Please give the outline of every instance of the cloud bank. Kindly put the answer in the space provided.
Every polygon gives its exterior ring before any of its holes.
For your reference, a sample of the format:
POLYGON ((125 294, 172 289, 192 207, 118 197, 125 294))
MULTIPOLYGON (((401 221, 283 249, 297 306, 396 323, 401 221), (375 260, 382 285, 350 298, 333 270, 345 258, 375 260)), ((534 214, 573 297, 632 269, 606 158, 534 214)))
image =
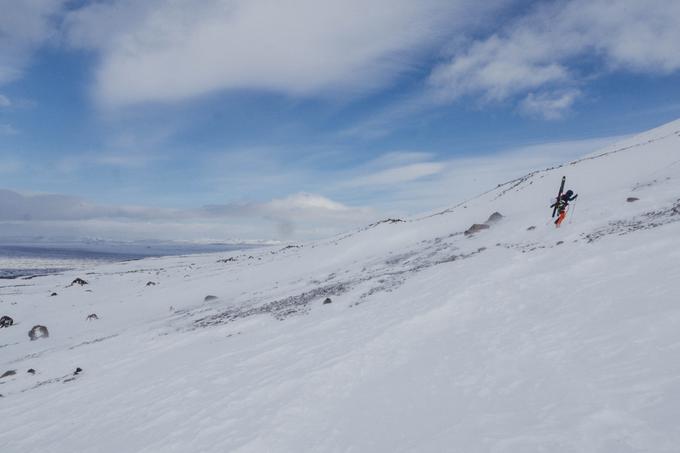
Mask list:
POLYGON ((612 72, 664 75, 680 70, 680 2, 663 0, 565 0, 532 2, 527 0, 344 0, 208 0, 197 2, 166 0, 111 0, 104 2, 68 2, 64 0, 35 0, 28 2, 0 1, 0 85, 19 78, 36 50, 50 44, 91 51, 97 57, 92 90, 95 98, 108 107, 153 102, 177 102, 227 90, 257 90, 297 97, 355 96, 389 88, 406 72, 431 68, 421 87, 433 104, 452 103, 469 96, 484 102, 515 102, 520 113, 555 120, 568 113, 583 95, 589 79, 612 72))
POLYGON ((55 194, 22 194, 12 190, 0 189, 0 234, 9 235, 25 234, 27 230, 42 235, 53 235, 58 231, 60 236, 77 234, 98 235, 108 235, 115 234, 117 239, 128 238, 141 234, 143 238, 154 238, 159 228, 176 234, 165 239, 196 239, 196 235, 210 231, 214 234, 213 238, 228 239, 258 239, 267 238, 288 239, 297 237, 310 238, 336 234, 373 220, 376 214, 368 208, 350 207, 319 195, 300 193, 266 202, 233 203, 207 206, 194 209, 175 209, 132 206, 100 205, 78 197, 55 194), (103 229, 95 234, 95 227, 103 229))

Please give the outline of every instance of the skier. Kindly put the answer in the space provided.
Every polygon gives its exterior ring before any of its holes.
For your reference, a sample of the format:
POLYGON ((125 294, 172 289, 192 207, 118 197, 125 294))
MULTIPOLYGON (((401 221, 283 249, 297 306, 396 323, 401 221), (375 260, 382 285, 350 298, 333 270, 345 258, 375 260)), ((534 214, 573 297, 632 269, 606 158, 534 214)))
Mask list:
POLYGON ((566 216, 567 208, 570 202, 576 199, 578 195, 571 190, 567 190, 566 192, 562 194, 556 202, 549 207, 557 208, 558 216, 554 223, 558 228, 566 216))

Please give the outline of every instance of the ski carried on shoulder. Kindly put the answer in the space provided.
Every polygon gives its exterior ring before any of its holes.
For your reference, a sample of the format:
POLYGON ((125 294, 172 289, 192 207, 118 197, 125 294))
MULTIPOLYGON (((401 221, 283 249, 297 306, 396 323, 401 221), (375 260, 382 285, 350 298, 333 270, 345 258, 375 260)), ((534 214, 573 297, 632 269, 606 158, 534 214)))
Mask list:
POLYGON ((552 214, 553 219, 554 218, 557 212, 557 211, 564 188, 566 180, 566 176, 563 176, 561 182, 556 201, 551 207, 555 206, 554 207, 552 214))

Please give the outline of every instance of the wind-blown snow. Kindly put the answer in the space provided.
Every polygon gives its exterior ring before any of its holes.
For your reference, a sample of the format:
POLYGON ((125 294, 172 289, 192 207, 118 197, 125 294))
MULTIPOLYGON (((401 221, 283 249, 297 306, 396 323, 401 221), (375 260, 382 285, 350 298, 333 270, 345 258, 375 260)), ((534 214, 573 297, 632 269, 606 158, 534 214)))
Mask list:
POLYGON ((16 325, 0 330, 0 373, 15 369, 17 374, 0 379, 0 446, 8 451, 35 452, 413 452, 677 452, 680 444, 680 283, 680 120, 560 167, 532 173, 441 213, 403 222, 384 222, 344 236, 295 247, 262 249, 255 252, 152 259, 96 267, 88 271, 0 283, 0 314, 13 317, 16 325), (553 228, 548 207, 563 175, 579 196, 562 228, 553 228), (463 232, 473 223, 482 223, 496 210, 505 216, 488 229, 467 237, 463 232), (34 324, 47 325, 51 337, 30 342, 27 333, 34 324), (89 282, 88 286, 66 286, 78 276, 89 282), (85 321, 92 312, 101 319, 85 321))

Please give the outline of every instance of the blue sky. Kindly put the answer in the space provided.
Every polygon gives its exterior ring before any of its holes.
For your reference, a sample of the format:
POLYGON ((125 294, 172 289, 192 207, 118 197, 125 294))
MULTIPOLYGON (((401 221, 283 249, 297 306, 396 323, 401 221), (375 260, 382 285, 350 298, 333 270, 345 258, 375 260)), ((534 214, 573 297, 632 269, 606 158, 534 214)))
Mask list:
POLYGON ((680 118, 680 3, 672 0, 564 0, 560 1, 472 0, 324 0, 84 1, 38 0, 31 2, 0 1, 0 211, 0 237, 28 236, 187 239, 303 239, 330 235, 387 216, 404 216, 446 206, 532 169, 559 163, 592 151, 621 137, 680 118))

